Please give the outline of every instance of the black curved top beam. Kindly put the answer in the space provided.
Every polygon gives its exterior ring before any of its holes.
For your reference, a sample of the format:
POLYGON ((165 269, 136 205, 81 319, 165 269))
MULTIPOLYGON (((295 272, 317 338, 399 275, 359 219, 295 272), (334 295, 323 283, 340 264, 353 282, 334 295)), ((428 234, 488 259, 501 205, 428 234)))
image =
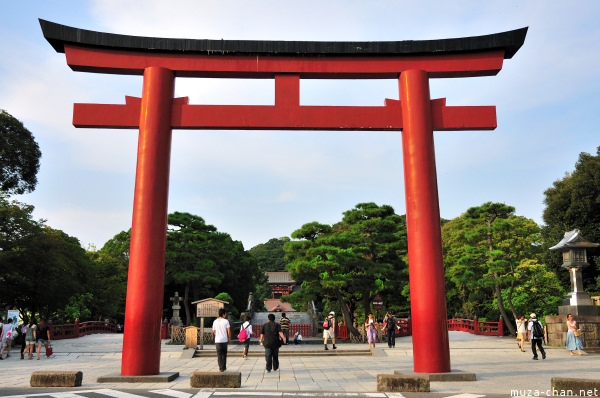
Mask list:
POLYGON ((504 50, 504 58, 509 59, 517 52, 524 42, 528 28, 481 36, 435 40, 367 42, 329 42, 283 41, 180 39, 130 36, 92 31, 71 27, 39 19, 44 36, 57 52, 62 53, 65 45, 70 44, 118 50, 180 53, 184 52, 204 54, 212 53, 238 55, 273 55, 318 56, 328 55, 335 56, 352 55, 381 56, 455 53, 504 50))

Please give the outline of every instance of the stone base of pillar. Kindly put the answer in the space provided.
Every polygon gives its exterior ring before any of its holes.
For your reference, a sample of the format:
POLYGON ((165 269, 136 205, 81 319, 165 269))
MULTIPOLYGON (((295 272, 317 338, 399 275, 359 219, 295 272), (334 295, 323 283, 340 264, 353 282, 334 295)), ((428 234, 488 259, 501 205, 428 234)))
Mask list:
POLYGON ((578 306, 570 305, 564 305, 558 307, 558 311, 559 315, 568 316, 566 315, 571 314, 575 317, 580 316, 596 316, 600 315, 600 306, 590 305, 576 305, 578 306))
MULTIPOLYGON (((585 351, 590 352, 595 352, 600 351, 600 315, 577 315, 573 314, 578 327, 583 332, 579 337, 584 347, 585 351)), ((548 344, 552 346, 566 346, 566 341, 567 329, 566 316, 546 316, 545 320, 547 328, 548 344)))

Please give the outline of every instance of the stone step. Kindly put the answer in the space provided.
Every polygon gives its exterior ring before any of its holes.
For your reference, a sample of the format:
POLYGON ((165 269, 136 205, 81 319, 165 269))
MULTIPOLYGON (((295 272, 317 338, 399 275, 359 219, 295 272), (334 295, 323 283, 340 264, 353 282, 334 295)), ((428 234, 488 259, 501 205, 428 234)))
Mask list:
MULTIPOLYGON (((362 350, 339 350, 341 349, 334 350, 330 348, 328 351, 322 350, 295 350, 291 351, 287 350, 279 350, 279 357, 300 357, 323 356, 373 356, 372 352, 368 349, 362 350)), ((216 357, 216 351, 212 350, 202 350, 196 349, 193 358, 197 358, 216 357)), ((264 358, 264 351, 250 351, 247 356, 250 357, 257 357, 264 358)), ((229 351, 227 356, 241 356, 241 351, 229 351)))

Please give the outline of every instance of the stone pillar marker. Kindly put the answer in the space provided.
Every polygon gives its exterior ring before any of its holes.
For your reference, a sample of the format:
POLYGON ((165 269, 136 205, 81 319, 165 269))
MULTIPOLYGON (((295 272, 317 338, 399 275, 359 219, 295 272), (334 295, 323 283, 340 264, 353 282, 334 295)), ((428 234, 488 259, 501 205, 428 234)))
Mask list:
POLYGON ((593 301, 589 294, 583 289, 582 268, 589 266, 587 259, 587 249, 597 248, 600 244, 587 241, 583 236, 578 228, 565 233, 564 238, 556 245, 548 250, 558 250, 562 253, 563 259, 563 263, 562 267, 569 271, 571 280, 571 291, 563 300, 563 305, 558 307, 559 315, 564 315, 571 314, 575 316, 580 315, 600 315, 599 307, 594 305, 593 301))
POLYGON ((179 314, 181 307, 179 303, 184 300, 179 296, 178 292, 175 292, 174 296, 169 299, 173 302, 172 311, 173 309, 173 316, 171 320, 171 323, 176 326, 180 326, 182 325, 182 321, 179 314))
POLYGON ((590 242, 584 238, 579 229, 575 229, 566 233, 561 241, 549 249, 562 251, 563 261, 562 267, 569 271, 571 280, 571 290, 563 300, 562 305, 558 307, 558 316, 545 316, 548 333, 548 345, 564 346, 566 342, 567 327, 566 322, 568 313, 573 315, 578 327, 582 332, 580 338, 586 352, 600 352, 600 307, 595 305, 591 297, 583 288, 582 269, 590 264, 587 261, 587 250, 597 248, 600 244, 590 242))

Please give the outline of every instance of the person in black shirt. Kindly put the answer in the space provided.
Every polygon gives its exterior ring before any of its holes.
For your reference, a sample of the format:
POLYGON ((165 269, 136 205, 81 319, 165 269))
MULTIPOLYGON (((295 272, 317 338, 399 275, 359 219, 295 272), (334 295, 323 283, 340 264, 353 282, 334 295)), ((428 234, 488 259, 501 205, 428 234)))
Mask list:
POLYGON ((278 354, 280 345, 281 345, 279 337, 283 340, 284 344, 287 342, 279 324, 274 322, 275 318, 274 314, 269 314, 268 317, 269 321, 265 324, 263 326, 261 330, 260 340, 260 344, 265 346, 266 369, 270 373, 272 368, 276 372, 279 368, 278 354))
POLYGON ((39 328, 37 334, 37 340, 38 344, 37 353, 37 361, 40 357, 41 346, 44 345, 46 354, 48 358, 48 348, 50 343, 50 339, 49 328, 45 320, 43 318, 39 324, 39 328))
POLYGON ((386 317, 384 319, 384 327, 387 331, 388 345, 389 348, 395 348, 395 332, 397 319, 393 314, 391 310, 390 309, 387 313, 386 317))

